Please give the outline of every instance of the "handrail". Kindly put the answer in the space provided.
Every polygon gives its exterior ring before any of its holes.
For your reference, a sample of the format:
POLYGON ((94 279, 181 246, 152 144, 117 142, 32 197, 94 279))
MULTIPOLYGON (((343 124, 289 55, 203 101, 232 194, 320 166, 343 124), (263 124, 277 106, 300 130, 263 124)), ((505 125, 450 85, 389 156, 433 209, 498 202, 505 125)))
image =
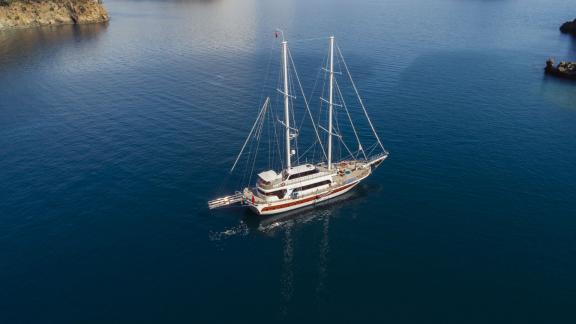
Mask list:
POLYGON ((269 184, 259 184, 260 188, 266 189, 270 189, 274 188, 274 185, 280 183, 285 183, 285 185, 288 185, 302 182, 316 178, 324 177, 329 175, 330 177, 331 173, 324 171, 319 171, 321 172, 312 175, 296 178, 298 179, 288 180, 275 180, 269 184))

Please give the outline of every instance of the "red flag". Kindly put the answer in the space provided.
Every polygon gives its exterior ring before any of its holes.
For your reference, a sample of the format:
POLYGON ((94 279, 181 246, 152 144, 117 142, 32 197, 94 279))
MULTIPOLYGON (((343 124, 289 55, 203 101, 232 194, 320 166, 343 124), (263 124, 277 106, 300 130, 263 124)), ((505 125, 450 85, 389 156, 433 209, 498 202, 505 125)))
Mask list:
POLYGON ((255 199, 253 195, 252 197, 252 204, 256 203, 255 202, 255 199))

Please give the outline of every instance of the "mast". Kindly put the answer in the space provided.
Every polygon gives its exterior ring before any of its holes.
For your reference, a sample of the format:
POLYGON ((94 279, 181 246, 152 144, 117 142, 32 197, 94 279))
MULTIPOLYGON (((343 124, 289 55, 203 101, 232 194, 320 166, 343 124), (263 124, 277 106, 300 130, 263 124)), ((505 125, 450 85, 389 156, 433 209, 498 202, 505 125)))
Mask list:
POLYGON ((284 40, 282 43, 283 66, 284 82, 284 100, 285 126, 285 135, 286 157, 286 168, 289 169, 291 168, 291 159, 290 136, 289 99, 288 71, 288 60, 287 45, 287 41, 284 40))
POLYGON ((328 121, 329 119, 328 128, 328 170, 332 170, 332 144, 333 110, 333 92, 334 72, 333 68, 334 68, 333 64, 334 54, 334 36, 330 36, 330 59, 329 63, 330 67, 329 94, 329 108, 328 121))

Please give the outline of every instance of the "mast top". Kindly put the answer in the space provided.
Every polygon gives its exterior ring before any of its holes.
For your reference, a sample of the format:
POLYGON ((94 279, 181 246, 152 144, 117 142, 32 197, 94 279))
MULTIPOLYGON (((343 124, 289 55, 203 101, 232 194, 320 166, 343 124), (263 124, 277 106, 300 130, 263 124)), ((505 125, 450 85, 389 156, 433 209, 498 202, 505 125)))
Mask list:
POLYGON ((277 28, 275 32, 275 35, 277 39, 278 37, 278 33, 280 33, 282 37, 282 41, 283 43, 286 42, 284 35, 284 31, 281 29, 277 28))

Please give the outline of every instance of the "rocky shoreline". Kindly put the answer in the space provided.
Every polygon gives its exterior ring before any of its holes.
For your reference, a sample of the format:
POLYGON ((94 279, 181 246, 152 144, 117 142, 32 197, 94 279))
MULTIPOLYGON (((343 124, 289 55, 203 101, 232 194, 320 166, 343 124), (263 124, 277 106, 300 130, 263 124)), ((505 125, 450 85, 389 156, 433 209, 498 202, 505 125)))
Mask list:
POLYGON ((560 62, 556 67, 554 61, 551 57, 546 63, 545 73, 551 75, 562 78, 576 80, 576 62, 560 62))
POLYGON ((105 22, 109 20, 109 16, 105 8, 100 0, 0 0, 0 30, 14 28, 24 28, 51 25, 78 24, 84 24, 105 22))

